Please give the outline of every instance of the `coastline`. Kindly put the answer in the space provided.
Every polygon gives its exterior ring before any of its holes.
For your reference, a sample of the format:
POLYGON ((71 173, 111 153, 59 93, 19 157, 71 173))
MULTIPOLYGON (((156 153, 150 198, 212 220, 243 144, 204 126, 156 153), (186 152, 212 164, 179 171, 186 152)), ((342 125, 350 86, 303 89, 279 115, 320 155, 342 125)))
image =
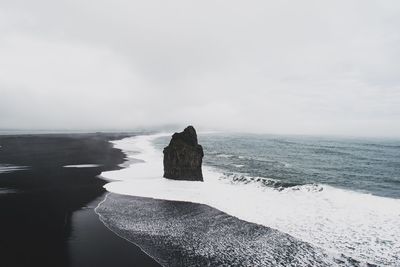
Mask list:
POLYGON ((122 169, 119 165, 124 162, 125 155, 120 150, 113 148, 109 141, 129 136, 125 134, 44 134, 40 135, 16 135, 0 136, 0 163, 15 166, 27 166, 23 169, 0 173, 0 187, 3 191, 0 195, 0 208, 2 212, 2 219, 0 223, 0 232, 1 238, 0 247, 2 264, 6 266, 81 266, 93 265, 106 267, 115 263, 119 266, 160 266, 153 259, 141 251, 137 246, 119 237, 109 230, 99 219, 93 208, 101 201, 106 192, 103 185, 107 182, 97 177, 104 171, 122 169), (63 167, 70 165, 74 167, 63 167))
POLYGON ((108 230, 122 239, 127 241, 128 242, 133 244, 138 248, 145 254, 152 259, 162 266, 163 266, 162 263, 157 260, 157 258, 148 253, 144 247, 142 246, 137 242, 138 240, 133 241, 123 235, 119 234, 118 231, 113 230, 113 228, 109 226, 105 220, 105 218, 100 214, 102 213, 97 212, 97 209, 105 202, 106 202, 108 196, 114 193, 108 192, 103 195, 102 200, 98 202, 96 207, 93 210, 94 212, 97 216, 99 220, 108 230))
MULTIPOLYGON (((176 182, 163 179, 158 174, 162 167, 159 160, 155 161, 148 149, 144 155, 131 143, 127 151, 115 144, 129 135, 86 134, 72 135, 54 135, 0 136, 0 165, 16 167, 0 174, 0 206, 5 218, 0 223, 2 239, 0 246, 3 262, 8 266, 34 265, 47 266, 85 266, 89 265, 104 266, 173 266, 236 265, 249 266, 278 265, 295 266, 316 263, 320 266, 356 266, 368 263, 348 254, 333 253, 325 248, 274 227, 241 218, 242 214, 235 214, 225 210, 226 206, 217 207, 202 200, 202 193, 213 194, 213 190, 205 188, 198 190, 205 185, 190 181, 190 187, 184 186, 185 182, 176 182), (137 188, 125 188, 126 194, 119 187, 115 193, 106 193, 110 185, 126 185, 131 181, 137 188), (142 179, 147 187, 139 187, 138 178, 142 179), (114 181, 120 177, 122 182, 114 181)), ((242 186, 233 186, 239 195, 242 186)), ((143 143, 145 149, 151 148, 148 143, 143 143)), ((285 194, 281 200, 294 196, 285 194)), ((315 194, 330 193, 325 190, 315 194)), ((277 204, 275 198, 268 202, 277 204)), ((278 190, 273 194, 281 194, 278 190)), ((302 222, 296 217, 297 223, 302 222)), ((281 226, 287 222, 281 221, 281 226)), ((377 197, 364 195, 369 198, 377 197)))
MULTIPOLYGON (((129 141, 120 140, 113 142, 115 146, 125 152, 130 159, 140 160, 139 164, 132 164, 124 170, 101 173, 110 183, 103 186, 111 193, 95 208, 105 225, 115 233, 140 247, 164 266, 200 266, 209 265, 213 266, 222 265, 256 266, 280 264, 291 266, 299 264, 306 265, 308 260, 323 266, 328 266, 342 261, 347 266, 354 266, 349 262, 358 263, 358 261, 346 256, 326 251, 280 231, 252 222, 240 219, 240 216, 229 214, 211 204, 201 201, 202 196, 217 193, 218 189, 207 192, 207 186, 215 186, 221 188, 215 183, 208 184, 199 182, 173 181, 161 178, 158 174, 162 169, 161 160, 153 158, 159 156, 148 142, 147 138, 165 136, 165 134, 159 134, 152 136, 137 136, 132 139, 143 138, 147 140, 139 146, 129 141), (253 231, 242 232, 243 228, 258 229, 253 231), (217 239, 206 235, 212 231, 217 239), (181 240, 177 235, 178 231, 184 236, 181 240), (220 246, 218 250, 211 249, 210 246, 220 246), (225 238, 224 244, 219 243, 220 238, 225 238), (205 252, 201 247, 209 247, 205 252), (173 192, 179 194, 173 197, 173 192), (192 236, 197 236, 193 241, 192 236), (201 191, 196 190, 201 187, 201 191)), ((210 174, 208 169, 205 173, 205 181, 210 174)))
POLYGON ((163 266, 305 266, 311 264, 321 266, 329 266, 342 264, 346 266, 357 266, 350 264, 358 262, 350 258, 339 256, 335 258, 324 251, 289 235, 264 226, 244 221, 209 206, 195 203, 138 197, 109 193, 104 201, 96 208, 96 212, 102 217, 102 221, 115 233, 138 246, 163 266))
POLYGON ((108 193, 106 192, 88 204, 83 208, 73 213, 71 221, 74 229, 68 241, 69 253, 71 255, 70 262, 70 266, 128 266, 160 266, 152 257, 148 255, 137 245, 124 239, 112 231, 100 220, 98 215, 94 210, 104 199, 108 193))
MULTIPOLYGON (((383 236, 392 230, 397 231, 391 226, 396 224, 396 218, 392 215, 397 211, 384 208, 389 204, 397 208, 398 200, 376 196, 340 189, 325 185, 319 186, 316 191, 313 185, 298 186, 281 191, 266 187, 260 187, 255 184, 239 185, 233 185, 221 180, 205 166, 204 183, 198 182, 174 181, 162 178, 162 154, 151 144, 152 136, 146 135, 115 141, 114 145, 127 153, 130 159, 140 160, 141 164, 134 164, 120 171, 108 172, 101 174, 111 182, 104 186, 109 191, 124 197, 121 201, 125 201, 126 205, 139 202, 138 206, 141 206, 139 199, 152 200, 155 209, 157 201, 162 201, 166 206, 181 202, 190 203, 194 205, 206 205, 244 221, 279 230, 281 234, 286 233, 303 242, 311 244, 315 248, 321 248, 335 260, 351 262, 347 266, 353 266, 378 262, 387 266, 396 261, 395 248, 390 248, 369 243, 357 243, 369 241, 371 236, 383 236), (376 251, 382 251, 382 257, 375 261, 376 251), (364 226, 359 228, 360 218, 364 226), (366 251, 370 251, 369 255, 361 254, 366 251), (386 232, 383 224, 389 227, 386 232), (332 244, 332 240, 338 243, 332 244), (345 246, 351 246, 348 250, 345 246), (378 211, 379 217, 375 216, 378 211), (355 248, 350 252, 351 247, 355 248)), ((117 212, 113 215, 111 210, 99 211, 107 213, 109 225, 129 225, 128 209, 124 215, 117 212)), ((117 227, 112 229, 122 235, 133 236, 137 234, 123 231, 117 227)), ((156 231, 160 230, 156 222, 149 222, 154 225, 156 231)), ((148 213, 155 212, 150 207, 148 213)), ((117 209, 124 208, 114 204, 117 209)), ((145 234, 152 235, 143 230, 145 234)), ((130 239, 135 242, 134 237, 130 239)), ((159 134, 155 136, 165 136, 159 134)))

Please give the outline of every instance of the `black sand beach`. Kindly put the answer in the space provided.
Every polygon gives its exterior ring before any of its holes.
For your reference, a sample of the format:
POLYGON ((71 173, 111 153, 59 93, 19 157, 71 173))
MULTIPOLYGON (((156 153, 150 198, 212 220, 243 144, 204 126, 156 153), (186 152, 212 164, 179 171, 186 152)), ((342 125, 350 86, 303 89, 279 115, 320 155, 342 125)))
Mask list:
POLYGON ((125 154, 111 146, 110 140, 123 138, 127 135, 93 134, 45 135, 0 136, 0 165, 25 166, 20 170, 9 172, 0 172, 0 246, 1 266, 105 266, 160 266, 160 262, 163 266, 359 266, 360 262, 343 255, 337 255, 333 258, 325 251, 293 237, 273 229, 241 220, 209 206, 194 203, 160 200, 107 193, 103 187, 106 182, 97 176, 104 171, 121 169, 120 164, 125 161, 125 154), (81 168, 64 166, 81 164, 88 165, 81 168))
POLYGON ((0 136, 0 164, 5 164, 17 166, 27 166, 24 170, 0 173, 0 256, 1 266, 137 266, 158 266, 160 265, 134 245, 119 237, 105 227, 93 210, 104 197, 105 191, 102 186, 107 182, 96 177, 103 171, 119 169, 118 165, 124 161, 125 156, 119 149, 114 149, 108 141, 117 138, 121 138, 125 135, 115 134, 84 134, 62 135, 36 135, 0 136), (100 166, 85 168, 66 168, 62 166, 77 164, 97 164, 100 166))
POLYGON ((137 244, 164 266, 295 266, 363 266, 357 261, 344 255, 337 255, 333 257, 323 250, 277 230, 241 220, 209 206, 195 203, 162 200, 109 193, 106 198, 96 209, 107 226, 119 235, 137 244))

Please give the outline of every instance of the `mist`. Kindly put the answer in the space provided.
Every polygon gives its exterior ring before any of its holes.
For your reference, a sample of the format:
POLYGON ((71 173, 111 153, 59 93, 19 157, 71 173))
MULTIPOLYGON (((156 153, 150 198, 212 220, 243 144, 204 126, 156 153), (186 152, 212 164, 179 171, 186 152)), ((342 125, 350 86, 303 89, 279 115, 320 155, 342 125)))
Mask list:
POLYGON ((263 133, 371 136, 400 136, 400 1, 246 1, 110 1, 33 1, 3 0, 0 4, 0 129, 45 130, 128 130, 192 124, 201 130, 233 131, 263 133))

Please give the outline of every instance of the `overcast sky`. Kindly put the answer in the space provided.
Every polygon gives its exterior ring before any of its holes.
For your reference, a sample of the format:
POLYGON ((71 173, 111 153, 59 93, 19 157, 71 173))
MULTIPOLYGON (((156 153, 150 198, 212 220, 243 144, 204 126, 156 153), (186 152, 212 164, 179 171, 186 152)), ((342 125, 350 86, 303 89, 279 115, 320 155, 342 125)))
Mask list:
POLYGON ((111 0, 107 1, 55 0, 1 0, 0 5, 0 129, 60 129, 79 130, 132 129, 143 127, 192 124, 200 129, 243 131, 272 133, 389 136, 400 136, 400 1, 396 0, 268 1, 203 0, 199 1, 181 0, 157 1, 111 0))

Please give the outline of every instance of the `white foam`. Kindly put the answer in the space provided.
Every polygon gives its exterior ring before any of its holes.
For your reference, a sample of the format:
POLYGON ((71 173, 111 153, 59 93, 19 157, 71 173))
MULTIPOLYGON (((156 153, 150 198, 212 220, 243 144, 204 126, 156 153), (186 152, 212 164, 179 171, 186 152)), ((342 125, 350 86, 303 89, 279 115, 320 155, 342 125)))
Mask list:
POLYGON ((21 170, 25 170, 29 168, 30 167, 24 166, 19 166, 4 164, 0 164, 0 173, 7 173, 16 171, 21 170))
POLYGON ((241 164, 233 164, 233 166, 237 168, 241 168, 245 166, 241 164))
POLYGON ((2 188, 0 188, 0 194, 8 194, 17 193, 18 191, 14 189, 2 188))
POLYGON ((336 188, 323 184, 324 191, 309 190, 309 186, 301 186, 280 191, 252 183, 244 185, 234 185, 221 178, 221 173, 207 166, 203 166, 204 182, 175 181, 162 178, 162 152, 151 145, 154 139, 166 134, 153 135, 132 137, 113 142, 116 147, 125 151, 131 157, 140 159, 145 162, 133 164, 125 169, 115 171, 103 172, 102 176, 108 179, 120 181, 110 183, 104 186, 108 191, 121 194, 162 199, 195 202, 209 205, 244 220, 272 227, 335 253, 343 253, 354 258, 376 264, 391 265, 400 262, 400 200, 375 196, 336 188), (134 155, 128 151, 137 151, 134 155))
POLYGON ((225 154, 218 154, 217 157, 228 158, 229 158, 233 157, 233 155, 225 154))
POLYGON ((68 165, 62 166, 65 168, 87 168, 98 167, 101 165, 95 164, 80 164, 76 165, 68 165))

